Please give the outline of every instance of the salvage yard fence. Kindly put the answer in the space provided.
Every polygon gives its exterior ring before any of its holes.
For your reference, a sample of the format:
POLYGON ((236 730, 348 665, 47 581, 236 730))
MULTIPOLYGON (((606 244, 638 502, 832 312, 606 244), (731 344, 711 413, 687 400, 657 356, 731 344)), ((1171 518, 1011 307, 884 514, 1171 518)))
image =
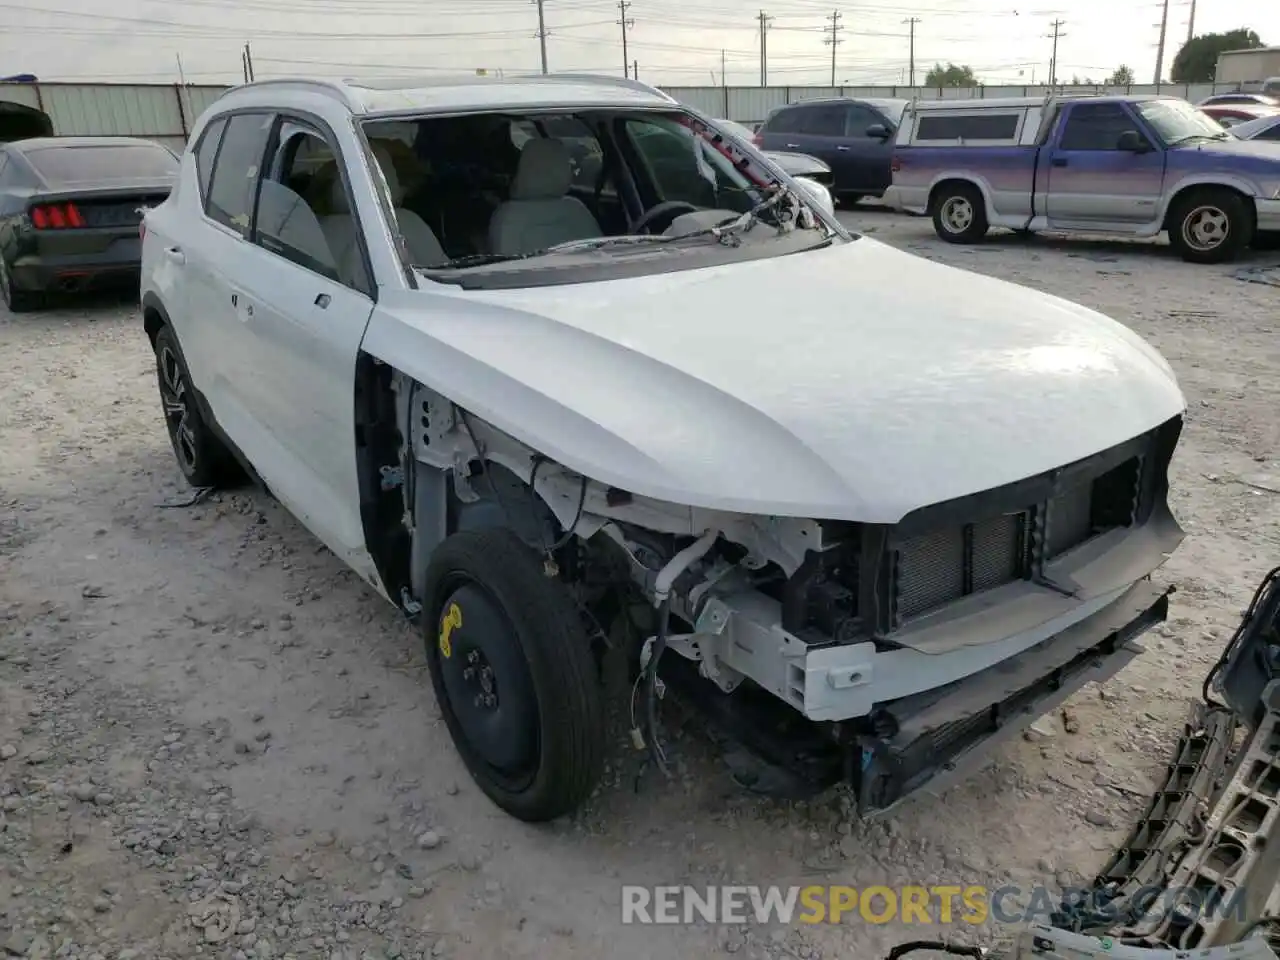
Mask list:
MULTIPOLYGON (((55 134, 73 136, 123 135, 150 138, 180 152, 198 116, 229 87, 223 86, 168 84, 89 84, 55 83, 0 83, 0 112, 15 107, 37 110, 49 116, 55 134)), ((771 109, 792 102, 825 97, 959 99, 1046 95, 1050 88, 1043 86, 993 86, 969 88, 937 88, 894 86, 663 87, 677 100, 714 117, 749 123, 762 121, 771 109)), ((1185 98, 1194 102, 1214 93, 1236 91, 1240 85, 1207 83, 1118 86, 1060 86, 1062 92, 1107 92, 1125 94, 1158 93, 1185 98)))

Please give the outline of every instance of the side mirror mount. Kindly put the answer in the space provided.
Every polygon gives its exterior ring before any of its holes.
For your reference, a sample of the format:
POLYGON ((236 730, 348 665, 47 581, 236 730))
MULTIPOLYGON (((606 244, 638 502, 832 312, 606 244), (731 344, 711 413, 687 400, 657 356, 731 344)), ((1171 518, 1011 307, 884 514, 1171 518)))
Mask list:
POLYGON ((1137 130, 1127 130, 1121 133, 1117 141, 1117 149, 1121 151, 1142 154, 1150 151, 1150 146, 1137 130))
POLYGON ((835 207, 832 195, 827 187, 808 177, 800 176, 794 178, 796 182, 804 191, 808 198, 830 215, 835 215, 835 207))
POLYGON ((868 138, 883 140, 887 140, 890 134, 888 129, 884 124, 876 123, 866 127, 865 133, 868 138))

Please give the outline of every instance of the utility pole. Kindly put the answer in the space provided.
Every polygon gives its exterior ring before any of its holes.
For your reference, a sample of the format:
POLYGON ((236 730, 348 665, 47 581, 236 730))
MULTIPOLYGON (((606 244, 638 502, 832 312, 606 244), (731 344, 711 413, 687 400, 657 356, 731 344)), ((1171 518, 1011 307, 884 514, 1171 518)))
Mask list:
POLYGON ((248 81, 251 82, 255 79, 250 43, 246 42, 244 48, 245 69, 248 81))
POLYGON ((759 23, 761 56, 760 67, 760 87, 767 87, 767 31, 773 18, 768 16, 762 9, 757 16, 759 23))
POLYGON ((632 63, 632 78, 637 80, 639 79, 638 72, 638 59, 634 59, 632 63))
POLYGON ((1164 0, 1162 16, 1159 26, 1159 37, 1154 78, 1153 82, 1157 85, 1161 83, 1163 68, 1169 7, 1169 0, 1164 0))
POLYGON ((243 82, 247 84, 249 81, 249 72, 246 51, 242 48, 241 55, 243 82))
POLYGON ((1053 31, 1049 36, 1052 38, 1052 51, 1049 70, 1050 76, 1049 82, 1051 87, 1056 87, 1057 83, 1056 71, 1058 60, 1058 40, 1066 34, 1061 32, 1061 28, 1066 22, 1059 19, 1052 22, 1051 26, 1053 31))
POLYGON ((824 28, 824 32, 829 34, 823 42, 831 46, 831 87, 836 87, 836 70, 837 46, 844 41, 837 36, 844 28, 840 25, 841 15, 840 10, 833 10, 831 15, 825 18, 830 21, 830 26, 824 28))
POLYGON ((920 22, 920 18, 916 17, 910 17, 902 22, 909 26, 909 87, 915 87, 915 73, 914 40, 915 28, 916 24, 920 22))
POLYGON ((1194 33, 1194 27, 1196 11, 1196 0, 1191 0, 1189 17, 1187 35, 1187 41, 1188 43, 1193 39, 1194 33))
POLYGON ((538 21, 538 30, 536 35, 540 42, 541 64, 541 74, 548 74, 546 39, 547 35, 544 17, 544 0, 533 0, 537 7, 538 21))
POLYGON ((622 45, 624 72, 624 77, 627 76, 628 68, 630 61, 628 51, 628 28, 634 26, 635 20, 627 18, 627 11, 631 4, 630 0, 618 0, 618 7, 620 11, 620 19, 617 23, 621 26, 622 32, 622 45))
POLYGON ((724 49, 722 48, 720 52, 721 71, 720 72, 720 85, 723 87, 727 86, 726 73, 726 54, 724 49))

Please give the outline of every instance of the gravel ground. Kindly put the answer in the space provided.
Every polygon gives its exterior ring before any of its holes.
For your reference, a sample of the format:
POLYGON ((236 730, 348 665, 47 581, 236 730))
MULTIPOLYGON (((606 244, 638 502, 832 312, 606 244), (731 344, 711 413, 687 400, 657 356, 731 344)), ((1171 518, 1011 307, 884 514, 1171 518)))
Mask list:
MULTIPOLYGON (((1237 280, 1234 267, 1187 267, 1158 245, 998 237, 971 249, 939 244, 927 222, 857 209, 844 216, 879 238, 921 254, 1075 299, 1118 318, 1158 345, 1177 370, 1190 403, 1189 421, 1175 465, 1173 505, 1190 535, 1162 574, 1179 584, 1170 622, 1148 638, 1149 651, 1104 689, 1087 688, 1059 715, 998 754, 992 766, 943 798, 915 797, 882 823, 857 823, 842 793, 795 805, 742 795, 696 735, 676 739, 682 776, 673 786, 647 779, 636 791, 621 747, 599 796, 573 820, 535 829, 503 816, 472 786, 441 724, 414 632, 274 503, 254 492, 224 493, 190 506, 162 431, 151 359, 136 310, 119 302, 74 303, 42 314, 0 318, 0 957, 151 958, 641 957, 872 958, 921 929, 862 922, 772 930, 624 926, 620 920, 621 883, 1057 884, 1092 874, 1138 811, 1199 685, 1264 571, 1278 561, 1280 382, 1276 287, 1237 280)), ((959 931, 972 940, 1000 932, 989 926, 959 931)))

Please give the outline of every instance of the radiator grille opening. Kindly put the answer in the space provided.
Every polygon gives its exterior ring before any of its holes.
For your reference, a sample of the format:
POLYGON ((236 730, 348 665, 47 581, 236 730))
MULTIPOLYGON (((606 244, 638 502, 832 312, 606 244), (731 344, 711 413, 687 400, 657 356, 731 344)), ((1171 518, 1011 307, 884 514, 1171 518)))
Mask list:
POLYGON ((980 522, 945 527, 901 541, 893 550, 893 602, 898 624, 970 595, 995 588, 1029 576, 1035 563, 1051 560, 1108 530, 1133 524, 1138 502, 1142 472, 1142 458, 1134 457, 1098 476, 1069 485, 1050 500, 980 522), (1043 523, 1039 543, 1032 543, 1032 517, 1043 523))
POLYGON ((896 560, 897 612, 905 620, 966 596, 1020 579, 1025 571, 1025 535, 1027 527, 1027 512, 1019 512, 972 524, 935 531, 905 541, 898 546, 896 560))

